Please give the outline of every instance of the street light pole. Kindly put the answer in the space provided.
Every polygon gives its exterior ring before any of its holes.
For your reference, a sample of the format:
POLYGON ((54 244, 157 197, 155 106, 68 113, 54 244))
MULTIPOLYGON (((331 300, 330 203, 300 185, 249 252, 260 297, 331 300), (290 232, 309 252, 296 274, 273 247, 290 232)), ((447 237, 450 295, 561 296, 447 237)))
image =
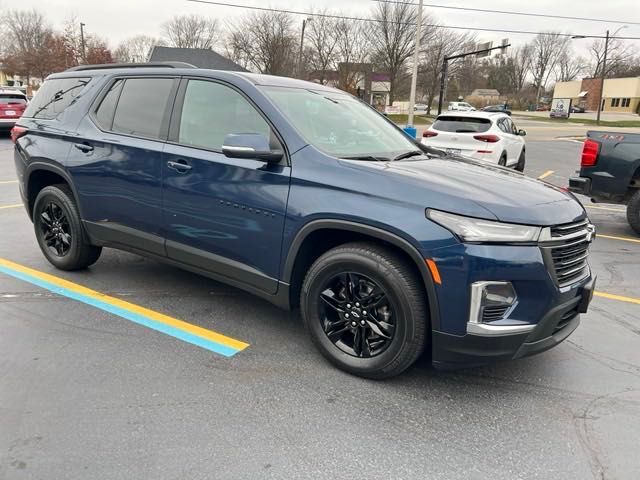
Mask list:
POLYGON ((81 22, 80 24, 81 44, 81 49, 82 59, 83 63, 86 63, 86 50, 84 32, 84 28, 85 24, 81 22))
POLYGON ((601 83, 599 89, 599 95, 597 112, 596 123, 598 125, 600 125, 600 121, 603 99, 603 94, 604 84, 606 76, 606 65, 608 52, 609 34, 609 30, 607 30, 605 40, 604 54, 602 66, 601 79, 601 83))
POLYGON ((301 32, 299 52, 298 56, 297 69, 297 74, 298 78, 302 78, 302 63, 304 43, 304 39, 306 23, 311 21, 313 19, 311 17, 305 18, 302 23, 302 28, 301 32))
POLYGON ((420 0, 418 5, 417 18, 417 23, 414 47, 412 77, 410 95, 408 118, 407 126, 413 126, 415 101, 417 82, 418 68, 419 52, 421 44, 421 35, 423 0, 420 0))

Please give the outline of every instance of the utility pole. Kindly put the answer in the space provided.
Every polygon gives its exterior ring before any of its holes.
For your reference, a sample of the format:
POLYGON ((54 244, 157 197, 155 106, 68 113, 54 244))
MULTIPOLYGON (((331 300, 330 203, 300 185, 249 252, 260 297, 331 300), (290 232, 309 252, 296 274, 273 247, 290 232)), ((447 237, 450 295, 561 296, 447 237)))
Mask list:
POLYGON ((599 89, 598 104, 596 122, 597 125, 600 125, 600 121, 603 99, 603 92, 604 84, 606 76, 606 65, 608 52, 609 34, 609 30, 607 30, 605 40, 604 54, 602 66, 601 79, 601 83, 599 89))
POLYGON ((415 38, 414 47, 413 64, 411 85, 408 118, 407 127, 413 127, 414 114, 415 100, 417 83, 419 52, 421 44, 422 11, 423 7, 423 0, 420 0, 418 5, 416 33, 415 38))
POLYGON ((302 23, 302 28, 301 32, 299 52, 298 56, 297 69, 297 77, 302 79, 302 63, 304 43, 304 39, 306 23, 312 21, 312 17, 307 17, 309 18, 304 19, 302 23))
POLYGON ((82 22, 80 22, 81 45, 81 47, 82 62, 86 64, 86 49, 84 33, 84 28, 85 24, 82 22))

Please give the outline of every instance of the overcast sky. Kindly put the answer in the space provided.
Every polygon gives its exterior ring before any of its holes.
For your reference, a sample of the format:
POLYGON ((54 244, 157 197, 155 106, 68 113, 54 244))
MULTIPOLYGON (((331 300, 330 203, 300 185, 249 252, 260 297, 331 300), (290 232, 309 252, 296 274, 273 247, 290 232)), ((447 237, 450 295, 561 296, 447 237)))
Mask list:
MULTIPOLYGON (((194 13, 199 15, 215 17, 223 21, 237 21, 246 11, 242 9, 194 3, 183 0, 26 0, 14 1, 0 0, 0 11, 7 8, 35 8, 41 11, 56 28, 73 15, 86 24, 86 31, 101 36, 114 48, 123 39, 140 34, 160 36, 162 24, 174 15, 194 13)), ((509 10, 604 19, 596 22, 525 17, 508 15, 448 10, 439 8, 426 7, 426 11, 435 16, 444 24, 469 27, 482 27, 540 31, 550 29, 585 35, 601 35, 608 28, 613 32, 622 25, 603 21, 608 19, 640 23, 640 8, 637 0, 587 0, 579 1, 539 0, 535 2, 515 2, 511 0, 485 0, 481 2, 457 0, 424 0, 428 4, 509 10)), ((317 9, 325 7, 333 12, 362 16, 367 16, 376 2, 369 0, 276 0, 234 0, 226 3, 273 7, 307 11, 311 4, 317 9)), ((478 32, 478 40, 499 42, 503 38, 508 37, 514 46, 530 40, 531 36, 519 34, 493 34, 478 32)), ((619 35, 640 37, 640 25, 628 25, 619 35)), ((587 40, 574 40, 574 46, 579 53, 586 55, 587 40)), ((640 51, 640 42, 635 43, 640 51)))

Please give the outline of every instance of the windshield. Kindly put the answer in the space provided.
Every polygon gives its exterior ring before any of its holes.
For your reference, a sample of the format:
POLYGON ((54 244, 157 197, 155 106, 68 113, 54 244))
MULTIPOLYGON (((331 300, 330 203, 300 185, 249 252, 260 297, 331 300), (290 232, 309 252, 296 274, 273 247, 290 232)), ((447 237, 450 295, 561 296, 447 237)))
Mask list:
POLYGON ((331 155, 338 157, 369 157, 373 159, 390 160, 406 151, 415 151, 417 147, 402 132, 395 129, 376 111, 349 95, 336 92, 318 91, 296 88, 270 86, 261 88, 284 115, 310 144, 331 155))

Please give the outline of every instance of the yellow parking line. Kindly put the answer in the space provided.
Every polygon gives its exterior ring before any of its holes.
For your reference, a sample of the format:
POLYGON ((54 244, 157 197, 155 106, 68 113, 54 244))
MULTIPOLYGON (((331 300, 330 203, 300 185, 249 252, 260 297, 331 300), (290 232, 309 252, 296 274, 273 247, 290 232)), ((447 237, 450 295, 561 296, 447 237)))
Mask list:
POLYGON ((594 295, 595 296, 596 296, 609 299, 621 301, 640 305, 640 299, 636 298, 612 294, 596 291, 595 290, 594 295))
POLYGON ((7 209, 14 208, 23 207, 23 204, 14 204, 12 205, 6 205, 0 206, 0 210, 3 209, 7 209))
POLYGON ((636 243, 640 243, 640 239, 636 239, 632 238, 615 236, 608 235, 597 233, 596 238, 603 238, 629 242, 636 243))
POLYGON ((136 323, 226 356, 232 356, 248 347, 247 343, 199 326, 191 324, 169 316, 129 302, 93 290, 83 286, 55 276, 0 258, 0 272, 41 287, 58 294, 92 306, 116 315, 136 323))
POLYGON ((619 209, 608 207, 597 206, 591 205, 584 205, 585 208, 601 210, 616 212, 625 213, 625 209, 619 209))
POLYGON ((554 173, 556 171, 550 170, 548 170, 539 176, 538 179, 542 179, 546 178, 554 173))
POLYGON ((18 180, 11 180, 7 181, 0 181, 0 184, 9 184, 18 183, 18 180))

